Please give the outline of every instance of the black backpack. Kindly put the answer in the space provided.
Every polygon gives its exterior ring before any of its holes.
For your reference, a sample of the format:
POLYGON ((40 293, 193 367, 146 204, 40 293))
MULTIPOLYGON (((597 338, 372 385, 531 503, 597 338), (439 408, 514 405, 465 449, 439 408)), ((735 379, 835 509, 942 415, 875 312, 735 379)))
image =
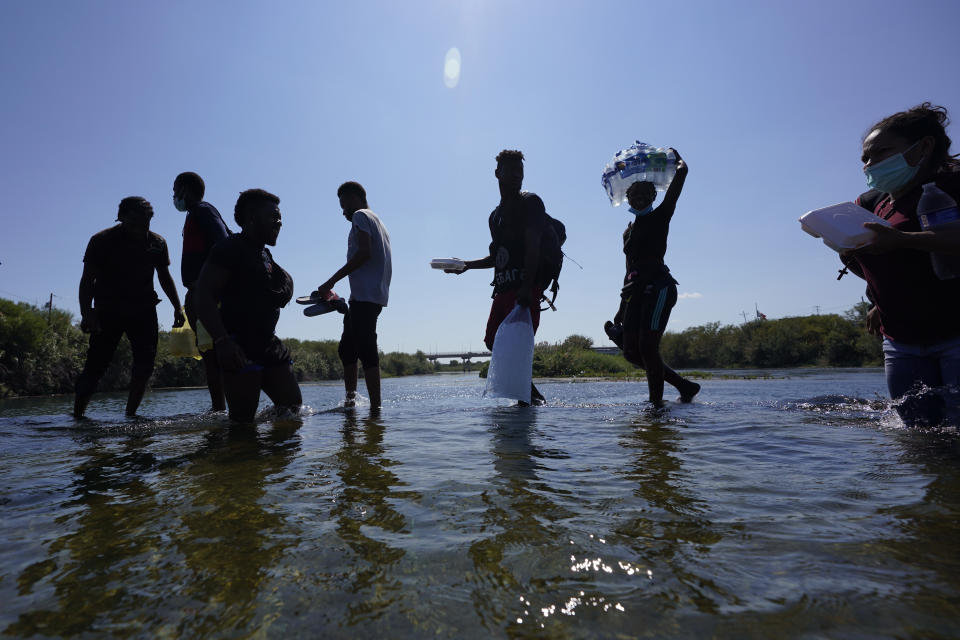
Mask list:
MULTIPOLYGON (((540 299, 546 302, 549 308, 556 311, 555 302, 559 288, 558 278, 562 269, 564 255, 562 249, 567 237, 564 224, 560 221, 547 214, 549 225, 545 230, 541 243, 541 253, 538 274, 544 290, 549 286, 552 296, 549 300, 545 294, 540 299)), ((547 306, 540 310, 546 310, 547 306)))
MULTIPOLYGON (((549 287, 553 295, 549 300, 546 295, 542 295, 541 300, 546 301, 549 308, 556 310, 554 304, 559 289, 558 278, 562 268, 564 256, 562 249, 567 237, 564 224, 551 216, 543 210, 548 222, 541 239, 540 259, 537 271, 537 284, 542 292, 549 287)), ((488 223, 493 240, 490 246, 491 256, 497 243, 496 239, 501 231, 502 218, 497 215, 499 207, 491 213, 488 223)), ((536 194, 524 191, 520 194, 523 199, 532 198, 540 199, 536 194)))

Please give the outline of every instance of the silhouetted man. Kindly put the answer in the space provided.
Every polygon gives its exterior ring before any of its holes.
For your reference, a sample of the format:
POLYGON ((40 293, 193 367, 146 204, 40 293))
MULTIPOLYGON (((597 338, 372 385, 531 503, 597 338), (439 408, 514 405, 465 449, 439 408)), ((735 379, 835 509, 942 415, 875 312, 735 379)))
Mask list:
POLYGON ((148 230, 154 210, 148 201, 140 197, 126 197, 120 203, 117 216, 120 224, 99 232, 90 239, 84 257, 84 266, 79 289, 82 331, 91 333, 85 367, 76 381, 74 417, 82 418, 100 379, 108 367, 121 337, 126 334, 131 345, 133 364, 126 412, 126 416, 135 416, 154 368, 158 337, 158 324, 156 306, 160 301, 153 287, 153 276, 155 271, 161 287, 174 308, 174 327, 182 326, 184 322, 177 291, 169 270, 170 262, 166 242, 161 236, 148 230))
POLYGON ((242 230, 217 244, 213 249, 202 269, 195 287, 197 314, 213 339, 223 378, 224 390, 231 420, 253 422, 262 389, 279 410, 298 410, 302 402, 301 392, 293 372, 291 354, 274 333, 280 311, 292 298, 293 280, 275 261, 265 245, 275 246, 282 225, 278 197, 261 189, 250 189, 241 193, 235 206, 235 220, 242 230))
POLYGON ((338 281, 347 275, 350 285, 349 311, 345 314, 343 331, 338 351, 343 366, 346 397, 344 406, 354 406, 358 379, 358 358, 364 368, 364 377, 372 409, 381 407, 381 393, 379 359, 376 329, 378 317, 388 301, 392 270, 391 248, 388 232, 377 215, 368 208, 365 191, 359 183, 350 181, 341 185, 337 192, 343 216, 352 223, 348 237, 347 262, 329 279, 318 287, 318 295, 323 299, 338 281))
MULTIPOLYGON (((184 308, 188 321, 197 337, 199 331, 193 290, 201 269, 214 245, 229 236, 230 232, 217 209, 209 203, 202 200, 205 192, 205 185, 201 177, 193 172, 184 172, 177 176, 173 185, 173 200, 176 210, 187 213, 183 229, 183 246, 181 264, 182 283, 186 289, 184 308)), ((205 367, 206 377, 213 410, 222 412, 226 407, 220 370, 215 349, 210 348, 200 351, 205 367)), ((200 345, 197 339, 198 350, 200 345)))
MULTIPOLYGON (((494 269, 492 303, 483 344, 492 351, 497 329, 516 305, 529 308, 533 330, 537 330, 540 318, 539 302, 548 283, 540 275, 541 249, 545 234, 554 232, 546 213, 543 201, 534 193, 521 191, 524 176, 523 153, 517 150, 503 150, 497 156, 495 173, 501 198, 500 202, 490 215, 488 221, 491 238, 488 257, 465 262, 465 268, 459 272, 447 270, 452 273, 462 273, 470 269, 494 269)), ((535 404, 542 404, 545 400, 533 384, 530 396, 535 404)))

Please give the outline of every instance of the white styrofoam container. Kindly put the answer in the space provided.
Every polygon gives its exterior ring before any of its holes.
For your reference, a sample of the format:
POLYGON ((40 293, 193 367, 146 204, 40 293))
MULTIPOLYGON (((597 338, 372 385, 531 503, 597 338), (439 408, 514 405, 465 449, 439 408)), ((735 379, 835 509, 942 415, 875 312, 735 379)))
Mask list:
POLYGON ((809 234, 822 239, 827 246, 838 252, 860 248, 871 243, 875 235, 874 231, 864 228, 863 223, 874 222, 890 226, 888 222, 852 202, 845 202, 808 212, 799 218, 802 229, 809 234))
POLYGON ((455 258, 440 258, 431 260, 431 267, 435 269, 446 269, 458 271, 463 271, 465 268, 465 263, 463 260, 455 258))

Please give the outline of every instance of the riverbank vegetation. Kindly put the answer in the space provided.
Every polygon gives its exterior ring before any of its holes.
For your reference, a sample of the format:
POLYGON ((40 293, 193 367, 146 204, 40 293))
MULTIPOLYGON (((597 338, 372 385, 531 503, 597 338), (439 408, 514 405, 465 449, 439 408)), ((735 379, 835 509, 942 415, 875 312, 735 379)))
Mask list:
MULTIPOLYGON (((89 337, 82 333, 69 312, 58 309, 41 309, 33 305, 0 299, 0 397, 71 393, 77 376, 83 367, 89 337)), ((337 380, 342 378, 343 370, 337 352, 338 341, 332 340, 316 341, 284 339, 294 361, 294 370, 298 381, 337 380)), ((151 387, 178 387, 201 386, 206 384, 202 363, 192 358, 176 357, 169 352, 170 332, 161 331, 151 387)), ((382 354, 380 365, 383 377, 433 373, 438 370, 422 351, 414 354, 393 352, 382 354)), ((128 341, 124 338, 120 343, 109 368, 99 384, 100 391, 125 390, 129 383, 132 355, 128 341)))
MULTIPOLYGON (((861 302, 843 315, 832 314, 754 321, 739 325, 726 325, 711 323, 664 335, 661 344, 661 353, 665 362, 675 369, 752 369, 802 367, 846 367, 879 366, 883 363, 880 339, 865 332, 865 318, 869 305, 861 302)), ((535 377, 638 377, 643 372, 629 363, 619 354, 601 354, 592 350, 592 340, 583 336, 574 335, 557 344, 542 343, 536 344, 533 371, 535 377)))
MULTIPOLYGON (((867 305, 859 304, 843 315, 821 315, 758 321, 737 325, 708 324, 664 335, 661 350, 665 361, 676 369, 719 369, 819 366, 874 366, 882 363, 880 341, 863 330, 867 305)), ((58 309, 45 309, 0 298, 0 397, 70 393, 84 362, 88 339, 75 324, 71 313, 58 309)), ((636 377, 643 374, 619 354, 596 353, 590 338, 574 335, 557 344, 539 343, 534 352, 534 375, 538 377, 636 377)), ((342 366, 337 355, 337 341, 284 340, 294 359, 294 368, 298 381, 334 380, 342 378, 342 366)), ((168 332, 161 332, 152 387, 202 386, 206 383, 200 361, 170 355, 168 332)), ((383 377, 434 373, 460 369, 460 363, 434 364, 422 351, 412 354, 393 352, 380 355, 383 377)), ((128 341, 123 339, 99 389, 106 391, 127 389, 132 358, 128 341)))

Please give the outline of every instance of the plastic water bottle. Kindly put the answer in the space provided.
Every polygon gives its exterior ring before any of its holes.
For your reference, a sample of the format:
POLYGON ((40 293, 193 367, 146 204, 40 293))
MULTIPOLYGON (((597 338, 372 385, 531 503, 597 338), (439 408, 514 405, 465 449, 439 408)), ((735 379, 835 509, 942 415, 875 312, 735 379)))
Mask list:
MULTIPOLYGON (((935 185, 934 181, 923 185, 923 191, 917 207, 917 214, 923 230, 960 227, 960 214, 955 200, 948 194, 935 185)), ((960 277, 960 254, 931 253, 931 262, 936 275, 942 280, 960 277)))
POLYGON ((618 206, 626 200, 626 191, 634 182, 647 181, 653 183, 658 191, 666 191, 676 172, 676 157, 670 149, 653 147, 638 140, 628 148, 618 151, 611 162, 606 165, 602 177, 602 184, 613 206, 618 206))

